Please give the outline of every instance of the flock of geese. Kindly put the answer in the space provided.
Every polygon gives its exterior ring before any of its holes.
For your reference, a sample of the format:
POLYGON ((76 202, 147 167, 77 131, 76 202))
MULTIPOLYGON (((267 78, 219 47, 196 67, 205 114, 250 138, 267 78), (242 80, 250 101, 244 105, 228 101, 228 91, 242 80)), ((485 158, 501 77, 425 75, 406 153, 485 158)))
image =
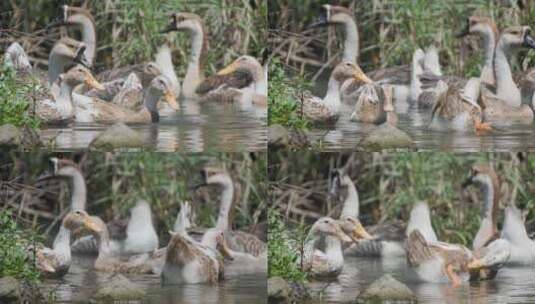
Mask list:
POLYGON ((483 43, 483 59, 480 77, 468 79, 443 75, 439 61, 439 55, 436 47, 431 46, 425 51, 418 49, 414 52, 410 67, 402 66, 373 71, 366 75, 357 64, 359 53, 359 39, 356 21, 350 10, 344 7, 328 5, 323 5, 321 15, 311 27, 334 25, 342 28, 345 33, 342 61, 334 68, 330 77, 326 95, 322 98, 305 94, 302 98, 304 116, 316 123, 332 125, 337 122, 346 105, 352 108, 351 121, 378 124, 391 121, 396 112, 404 112, 410 107, 423 109, 428 112, 430 119, 430 128, 438 130, 466 130, 487 131, 491 129, 491 124, 507 125, 511 122, 529 124, 533 122, 533 115, 535 83, 535 69, 513 74, 509 61, 514 51, 524 48, 535 48, 535 41, 528 26, 512 26, 499 32, 495 24, 490 18, 474 16, 468 17, 466 27, 457 37, 472 35, 481 38, 483 43))
POLYGON ((4 64, 13 68, 25 79, 29 81, 29 77, 38 76, 48 91, 42 100, 35 100, 35 114, 45 124, 62 125, 74 122, 109 124, 120 122, 131 124, 143 124, 158 122, 161 115, 170 115, 179 109, 178 96, 203 102, 214 102, 233 103, 255 114, 265 112, 267 107, 267 70, 255 57, 244 55, 216 74, 209 77, 204 77, 204 65, 208 50, 208 36, 202 18, 195 14, 182 12, 172 14, 168 25, 161 33, 186 32, 192 37, 186 73, 181 84, 176 75, 169 46, 165 43, 159 48, 153 62, 124 67, 103 72, 95 77, 91 72, 96 56, 97 45, 95 20, 88 10, 65 5, 61 7, 62 14, 47 27, 51 28, 61 26, 80 31, 81 42, 64 34, 54 45, 49 55, 47 76, 34 72, 24 49, 16 41, 8 47, 4 56, 4 64), (163 98, 166 103, 158 103, 163 98))
POLYGON ((267 269, 267 253, 266 244, 254 235, 242 231, 232 230, 229 221, 229 214, 233 203, 234 186, 231 177, 225 170, 214 167, 205 167, 201 172, 203 182, 193 188, 211 185, 221 186, 222 192, 217 222, 214 227, 202 230, 192 228, 194 221, 192 207, 189 202, 182 202, 169 242, 165 247, 159 248, 159 238, 153 225, 150 204, 145 201, 139 201, 131 210, 129 220, 115 220, 107 224, 97 216, 88 214, 86 210, 86 185, 83 175, 75 163, 66 159, 50 158, 53 174, 39 178, 43 180, 51 178, 67 178, 72 180, 71 211, 63 218, 61 226, 51 249, 40 245, 33 249, 36 256, 36 266, 45 277, 61 277, 68 273, 71 263, 71 254, 95 255, 94 270, 102 272, 149 274, 160 275, 162 282, 172 284, 215 283, 223 279, 237 275, 252 273, 265 273, 267 269))
POLYGON ((416 273, 420 280, 427 282, 450 282, 453 287, 460 286, 463 282, 494 279, 502 266, 535 265, 535 241, 530 239, 526 230, 521 212, 513 205, 507 206, 504 211, 504 220, 501 233, 498 228, 498 219, 500 211, 499 180, 493 168, 485 164, 476 164, 472 166, 470 177, 464 182, 463 187, 474 185, 479 187, 484 201, 480 226, 470 249, 464 246, 439 241, 431 223, 431 212, 426 202, 418 202, 413 206, 407 226, 396 222, 364 228, 359 220, 359 199, 357 189, 345 169, 338 169, 332 173, 329 193, 343 200, 343 207, 339 219, 324 217, 317 220, 312 226, 306 239, 302 260, 305 270, 313 277, 331 277, 340 275, 344 265, 344 256, 366 256, 386 259, 405 256, 409 267, 416 273))

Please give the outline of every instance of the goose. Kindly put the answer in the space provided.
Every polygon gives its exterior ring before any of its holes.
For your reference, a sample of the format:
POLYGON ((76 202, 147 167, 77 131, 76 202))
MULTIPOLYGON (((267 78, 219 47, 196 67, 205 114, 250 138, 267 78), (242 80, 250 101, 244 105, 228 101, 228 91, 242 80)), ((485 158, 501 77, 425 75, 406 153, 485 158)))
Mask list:
MULTIPOLYGON (((464 189, 470 185, 478 185, 483 195, 484 207, 482 210, 482 219, 478 230, 472 244, 473 250, 481 250, 496 240, 500 239, 500 232, 497 224, 498 220, 500 192, 499 194, 500 184, 499 179, 494 169, 490 166, 486 164, 474 164, 471 168, 471 173, 468 179, 462 185, 464 189)), ((493 279, 497 274, 497 269, 487 269, 487 270, 472 274, 472 276, 476 275, 479 280, 484 279, 493 279)), ((505 245, 511 246, 506 240, 502 239, 505 245)), ((474 276, 471 280, 475 280, 474 276)))
POLYGON ((344 258, 342 250, 342 242, 352 242, 353 240, 344 233, 341 228, 339 222, 329 217, 322 217, 313 224, 306 239, 302 259, 303 270, 313 276, 336 276, 341 273, 344 263, 344 258), (323 238, 325 249, 319 250, 318 245, 323 238))
POLYGON ((481 102, 484 109, 483 114, 488 121, 495 122, 507 122, 513 120, 530 124, 533 120, 533 111, 529 105, 522 103, 521 91, 514 82, 508 59, 512 50, 522 47, 535 48, 535 39, 531 35, 531 29, 526 26, 521 27, 511 27, 503 31, 498 42, 495 53, 494 64, 494 73, 496 76, 496 90, 495 92, 483 85, 481 91, 481 102))
POLYGON ((436 93, 433 87, 423 90, 420 80, 420 76, 424 73, 432 73, 433 75, 442 76, 442 73, 438 58, 438 51, 435 46, 430 46, 426 52, 419 48, 413 53, 411 74, 410 95, 410 99, 409 99, 411 106, 423 109, 432 109, 436 102, 436 93))
MULTIPOLYGON (((158 248, 159 242, 158 236, 154 227, 152 220, 152 213, 149 203, 143 200, 139 200, 136 204, 130 211, 130 218, 128 221, 120 220, 114 220, 106 224, 110 234, 109 247, 109 254, 120 256, 129 256, 139 254, 152 252, 158 248)), ((76 253, 89 254, 98 254, 98 249, 97 242, 93 235, 89 235, 77 239, 72 245, 72 251, 76 253)))
MULTIPOLYGON (((197 98, 196 88, 204 79, 204 65, 208 47, 208 35, 202 18, 196 14, 181 12, 181 13, 172 13, 168 26, 163 31, 164 34, 173 31, 184 31, 189 33, 191 38, 191 51, 185 77, 182 84, 181 91, 183 96, 188 99, 197 98)), ((170 58, 166 60, 163 57, 160 62, 169 64, 170 58)))
POLYGON ((340 87, 341 83, 351 77, 362 84, 369 83, 367 84, 373 83, 362 71, 357 65, 349 62, 343 62, 338 64, 332 73, 329 80, 327 92, 324 98, 320 98, 312 95, 308 92, 304 92, 301 97, 302 107, 302 114, 311 121, 318 124, 335 124, 339 118, 340 114, 341 99, 340 98, 340 87))
POLYGON ((516 206, 512 205, 505 208, 505 216, 502 228, 501 238, 509 242, 511 252, 511 256, 507 264, 515 266, 522 265, 533 265, 535 262, 535 241, 529 238, 523 220, 521 212, 516 206))
MULTIPOLYGON (((342 61, 349 62, 356 64, 359 54, 359 37, 357 25, 353 15, 349 9, 341 6, 335 6, 327 4, 322 6, 322 12, 318 20, 309 27, 314 27, 330 25, 339 25, 343 27, 345 32, 345 39, 343 45, 343 50, 342 61)), ((401 105, 406 102, 409 96, 410 70, 408 66, 400 66, 378 70, 368 73, 371 79, 381 84, 391 84, 393 87, 393 97, 397 106, 401 109, 401 105)), ((360 84, 347 81, 342 86, 342 92, 343 100, 353 104, 355 99, 351 97, 360 84)))
POLYGON ((76 85, 83 83, 96 89, 103 89, 102 85, 94 78, 89 70, 81 65, 77 65, 69 69, 67 73, 59 75, 56 81, 52 86, 48 98, 36 102, 35 107, 35 114, 40 120, 42 122, 49 125, 61 125, 72 122, 75 116, 75 109, 73 106, 73 90, 76 85))
POLYGON ((69 212, 63 219, 58 233, 54 241, 52 248, 38 247, 35 253, 35 261, 37 269, 46 277, 63 277, 68 271, 71 264, 71 255, 70 242, 71 232, 83 228, 89 229, 92 224, 90 216, 84 211, 78 210, 69 212))
POLYGON ((107 124, 112 124, 117 122, 121 122, 129 124, 135 124, 158 123, 160 117, 157 105, 160 98, 163 94, 168 105, 174 110, 179 110, 178 104, 170 82, 164 75, 160 75, 152 80, 147 92, 144 97, 144 107, 138 111, 122 107, 116 104, 106 102, 98 99, 77 94, 74 94, 75 118, 75 122, 91 123, 91 122, 107 124))
POLYGON ((354 104, 354 109, 350 117, 350 121, 376 124, 380 124, 389 121, 388 114, 391 113, 396 114, 394 113, 393 96, 393 87, 390 85, 384 85, 380 86, 374 83, 368 83, 360 86, 356 91, 354 97, 356 97, 356 101, 354 104))
POLYGON ((463 282, 467 282, 470 278, 470 273, 474 272, 478 272, 482 269, 495 269, 500 267, 506 263, 510 255, 509 247, 506 241, 500 240, 495 241, 488 246, 481 250, 473 252, 464 246, 442 242, 431 242, 427 241, 417 228, 409 234, 407 242, 407 260, 410 267, 413 268, 421 280, 428 282, 450 282, 453 288, 459 287, 463 282))
POLYGON ((198 85, 195 91, 201 98, 202 102, 238 102, 243 105, 248 103, 252 106, 267 107, 266 98, 267 79, 265 74, 265 70, 257 59, 251 56, 244 55, 234 61, 215 75, 208 77, 198 85))
POLYGON ((209 229, 203 236, 202 242, 199 242, 190 237, 185 230, 173 233, 166 250, 165 261, 161 275, 162 284, 188 284, 205 283, 214 284, 224 278, 224 263, 222 255, 231 258, 228 251, 222 231, 217 229, 209 229))
MULTIPOLYGON (((95 20, 89 11, 85 9, 66 5, 62 5, 61 8, 61 15, 48 25, 49 28, 60 26, 73 26, 79 28, 81 35, 81 42, 83 42, 86 47, 84 54, 88 62, 88 66, 90 69, 93 65, 96 54, 96 31, 95 20)), ((73 44, 74 39, 63 37, 55 44, 73 44)))
POLYGON ((234 185, 232 179, 227 171, 221 168, 206 166, 201 170, 202 182, 194 187, 195 188, 212 185, 216 185, 223 188, 220 200, 220 209, 219 207, 217 222, 215 228, 222 230, 224 233, 225 240, 231 250, 239 252, 251 254, 255 257, 259 257, 267 263, 267 249, 266 244, 259 239, 255 235, 241 231, 231 230, 229 221, 229 217, 232 206, 234 191, 234 185))

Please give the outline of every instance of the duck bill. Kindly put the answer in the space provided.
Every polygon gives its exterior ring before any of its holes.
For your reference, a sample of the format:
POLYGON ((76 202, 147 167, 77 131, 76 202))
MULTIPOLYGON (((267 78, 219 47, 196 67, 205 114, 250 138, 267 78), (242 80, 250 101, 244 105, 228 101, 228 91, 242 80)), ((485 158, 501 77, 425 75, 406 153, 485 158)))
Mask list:
POLYGON ((221 70, 217 72, 217 75, 227 75, 233 72, 237 69, 237 65, 236 62, 234 62, 229 65, 221 70))
POLYGON ((165 93, 165 99, 166 101, 172 109, 176 111, 179 110, 179 106, 174 93, 172 90, 167 90, 165 93))
POLYGON ((475 259, 471 261, 467 266, 469 270, 478 270, 483 268, 486 267, 486 266, 482 260, 480 259, 475 259))
POLYGON ((526 47, 535 49, 535 38, 528 33, 526 33, 524 37, 524 46, 526 47))
POLYGON ((356 240, 364 239, 365 240, 370 240, 374 239, 364 228, 362 225, 363 224, 358 223, 354 230, 352 232, 352 238, 356 240))
POLYGON ((88 218, 84 220, 84 227, 89 230, 93 232, 98 233, 102 232, 102 228, 93 220, 90 218, 88 218))
POLYGON ((360 82, 367 83, 365 84, 370 84, 374 82, 367 76, 367 75, 360 71, 358 72, 356 72, 353 76, 354 79, 360 82))
POLYGON ((90 87, 101 91, 106 89, 105 88, 105 87, 96 80, 91 74, 87 74, 85 83, 90 87))

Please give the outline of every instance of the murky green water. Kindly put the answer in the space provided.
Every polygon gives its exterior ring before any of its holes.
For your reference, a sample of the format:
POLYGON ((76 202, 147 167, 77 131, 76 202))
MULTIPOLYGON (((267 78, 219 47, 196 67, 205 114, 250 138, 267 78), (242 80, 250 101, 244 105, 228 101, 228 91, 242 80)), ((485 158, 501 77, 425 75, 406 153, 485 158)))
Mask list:
MULTIPOLYGON (((175 151, 198 152, 210 150, 225 151, 262 151, 266 150, 267 134, 266 110, 262 111, 241 108, 237 105, 206 103, 201 104, 195 100, 182 100, 179 112, 162 118, 159 124, 133 125, 131 127, 142 134, 145 143, 156 151, 169 152, 175 151)), ((55 150, 62 151, 67 151, 86 148, 97 135, 109 126, 94 124, 74 124, 73 126, 60 128, 54 127, 41 130, 44 141, 55 140, 55 150)))
MULTIPOLYGON (((129 280, 141 286, 147 295, 142 301, 133 301, 128 303, 150 303, 173 304, 213 303, 232 304, 267 303, 267 281, 265 274, 233 276, 215 285, 204 284, 174 285, 162 286, 158 275, 144 275, 124 274, 129 280)), ((100 287, 104 287, 107 283, 111 274, 93 271, 94 258, 75 256, 68 274, 57 280, 49 279, 44 282, 43 286, 46 292, 55 291, 56 303, 87 303, 100 287)))
MULTIPOLYGON (((497 126, 495 131, 484 135, 476 135, 473 131, 463 132, 444 132, 429 130, 430 115, 427 111, 416 109, 410 109, 407 113, 398 114, 399 120, 397 127, 406 132, 412 137, 418 149, 431 151, 441 150, 461 152, 494 151, 504 152, 511 151, 535 151, 535 124, 527 125, 521 125, 497 126)), ((322 150, 329 151, 349 150, 354 149, 363 136, 371 131, 376 125, 357 123, 349 120, 351 109, 347 107, 337 124, 335 129, 329 130, 317 128, 311 130, 311 137, 316 140, 321 139, 323 143, 322 150)))
POLYGON ((431 283, 421 282, 413 271, 407 266, 405 258, 386 259, 346 257, 343 271, 336 280, 326 281, 317 281, 310 284, 313 288, 312 292, 317 295, 322 294, 325 303, 351 303, 364 288, 383 275, 387 273, 392 275, 401 282, 405 283, 417 296, 419 303, 427 303, 431 304, 442 303, 454 304, 467 303, 535 303, 535 267, 510 268, 506 267, 501 269, 494 280, 481 282, 467 283, 458 288, 452 289, 448 283, 431 283))

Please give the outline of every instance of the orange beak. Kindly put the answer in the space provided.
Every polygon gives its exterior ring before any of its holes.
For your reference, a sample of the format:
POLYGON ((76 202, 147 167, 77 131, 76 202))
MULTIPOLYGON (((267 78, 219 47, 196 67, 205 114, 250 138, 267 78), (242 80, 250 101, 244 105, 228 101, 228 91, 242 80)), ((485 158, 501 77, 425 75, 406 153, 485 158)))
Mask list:
POLYGON ((172 109, 176 111, 179 110, 179 105, 177 101, 176 102, 176 97, 173 91, 171 90, 167 90, 164 95, 165 96, 165 100, 169 105, 172 109))

